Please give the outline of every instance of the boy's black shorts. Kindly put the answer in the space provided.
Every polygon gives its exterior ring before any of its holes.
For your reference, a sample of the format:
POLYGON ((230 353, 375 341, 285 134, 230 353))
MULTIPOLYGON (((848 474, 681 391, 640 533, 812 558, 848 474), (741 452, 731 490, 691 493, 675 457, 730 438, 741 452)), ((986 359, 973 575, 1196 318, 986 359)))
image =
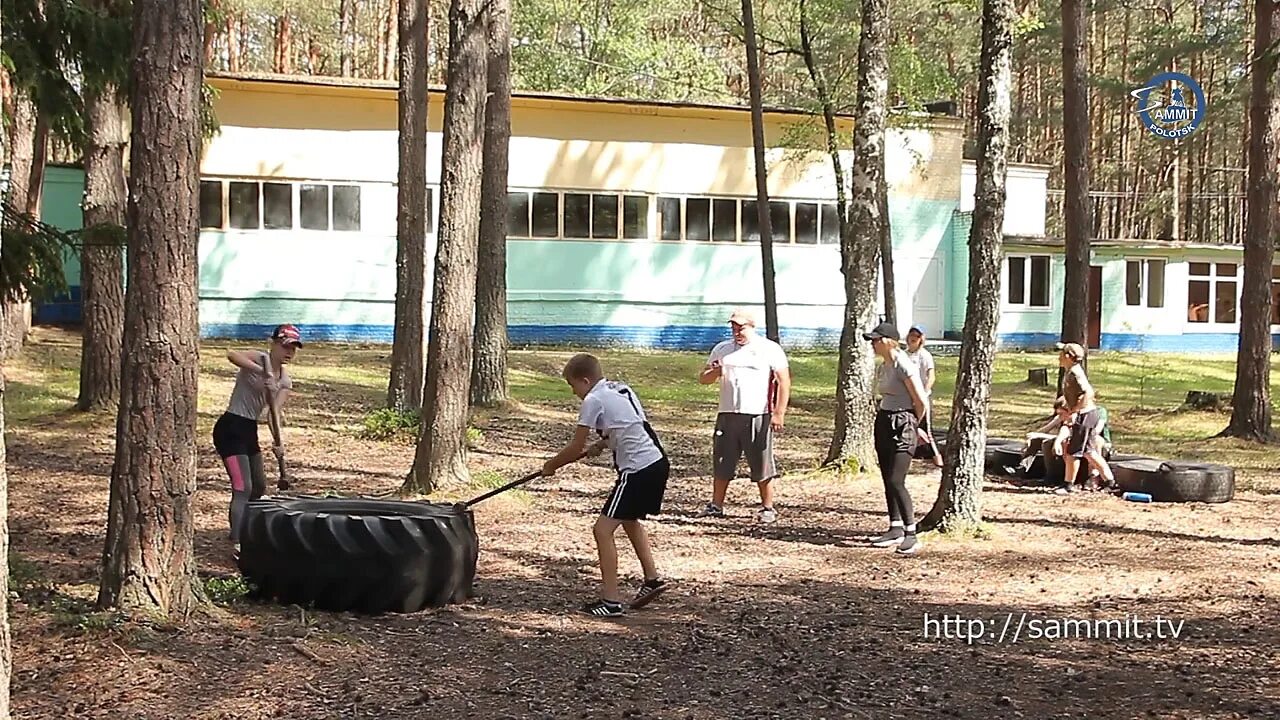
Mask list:
POLYGON ((659 515, 670 469, 668 458, 664 457, 641 470, 630 472, 619 472, 617 481, 605 502, 601 514, 607 517, 618 520, 642 520, 648 515, 659 515))

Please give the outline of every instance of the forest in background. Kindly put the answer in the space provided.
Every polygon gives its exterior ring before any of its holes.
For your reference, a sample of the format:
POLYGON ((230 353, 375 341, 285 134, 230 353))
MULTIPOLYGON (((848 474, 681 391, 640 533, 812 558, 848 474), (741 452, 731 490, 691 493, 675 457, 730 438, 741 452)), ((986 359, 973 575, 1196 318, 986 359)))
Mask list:
MULTIPOLYGON (((1201 243, 1242 243, 1244 231, 1245 151, 1252 4, 1236 0, 1094 0, 1089 8, 1088 53, 1092 225, 1094 238, 1176 240, 1201 243), (1152 136, 1140 125, 1130 93, 1163 71, 1187 72, 1200 83, 1208 100, 1207 118, 1196 133, 1177 143, 1152 136)), ((738 0, 653 0, 643 3, 608 0, 522 0, 514 5, 512 80, 515 89, 633 98, 747 104, 746 64, 738 0)), ((206 0, 205 64, 210 71, 276 73, 396 80, 397 0, 206 0)), ((981 0, 891 0, 890 104, 903 108, 952 99, 970 127, 967 137, 974 142, 981 0)), ((1016 27, 1010 161, 1051 166, 1048 235, 1062 238, 1062 48, 1060 4, 1049 0, 1019 0, 1016 27)), ((758 0, 755 6, 765 104, 818 110, 818 102, 799 50, 799 0, 758 0)), ((813 45, 839 111, 851 113, 856 87, 859 4, 836 0, 806 0, 813 45)), ((447 49, 447 1, 430 0, 428 81, 443 84, 447 49)))

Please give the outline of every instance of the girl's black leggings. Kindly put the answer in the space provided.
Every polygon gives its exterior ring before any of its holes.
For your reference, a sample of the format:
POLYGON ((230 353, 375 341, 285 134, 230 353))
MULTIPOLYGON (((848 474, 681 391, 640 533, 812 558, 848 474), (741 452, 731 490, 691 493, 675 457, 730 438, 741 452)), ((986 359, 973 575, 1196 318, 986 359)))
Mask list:
POLYGON ((886 501, 891 522, 901 522, 909 528, 915 528, 912 502, 906 486, 906 477, 916 448, 918 423, 914 412, 909 410, 879 410, 876 416, 874 426, 874 443, 885 489, 886 501))

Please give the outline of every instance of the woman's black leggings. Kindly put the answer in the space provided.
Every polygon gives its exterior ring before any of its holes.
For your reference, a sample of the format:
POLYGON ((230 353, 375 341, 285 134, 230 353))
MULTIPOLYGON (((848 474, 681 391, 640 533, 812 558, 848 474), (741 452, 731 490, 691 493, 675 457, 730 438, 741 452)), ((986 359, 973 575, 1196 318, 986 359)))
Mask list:
POLYGON ((898 411, 880 410, 876 415, 874 427, 874 441, 877 458, 885 488, 886 499, 891 523, 903 522, 909 529, 914 529, 914 519, 912 502, 906 486, 906 478, 915 450, 917 439, 917 419, 913 411, 907 410, 898 411))

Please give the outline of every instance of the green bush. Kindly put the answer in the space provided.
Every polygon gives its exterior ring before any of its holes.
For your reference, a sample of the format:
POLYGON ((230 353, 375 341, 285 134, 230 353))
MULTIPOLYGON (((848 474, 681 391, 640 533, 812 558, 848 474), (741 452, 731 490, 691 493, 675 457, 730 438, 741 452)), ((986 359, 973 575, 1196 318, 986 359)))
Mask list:
POLYGON ((244 598, 250 593, 252 588, 244 578, 239 576, 232 577, 210 577, 205 580, 204 587, 206 594, 216 605, 230 605, 244 598))

